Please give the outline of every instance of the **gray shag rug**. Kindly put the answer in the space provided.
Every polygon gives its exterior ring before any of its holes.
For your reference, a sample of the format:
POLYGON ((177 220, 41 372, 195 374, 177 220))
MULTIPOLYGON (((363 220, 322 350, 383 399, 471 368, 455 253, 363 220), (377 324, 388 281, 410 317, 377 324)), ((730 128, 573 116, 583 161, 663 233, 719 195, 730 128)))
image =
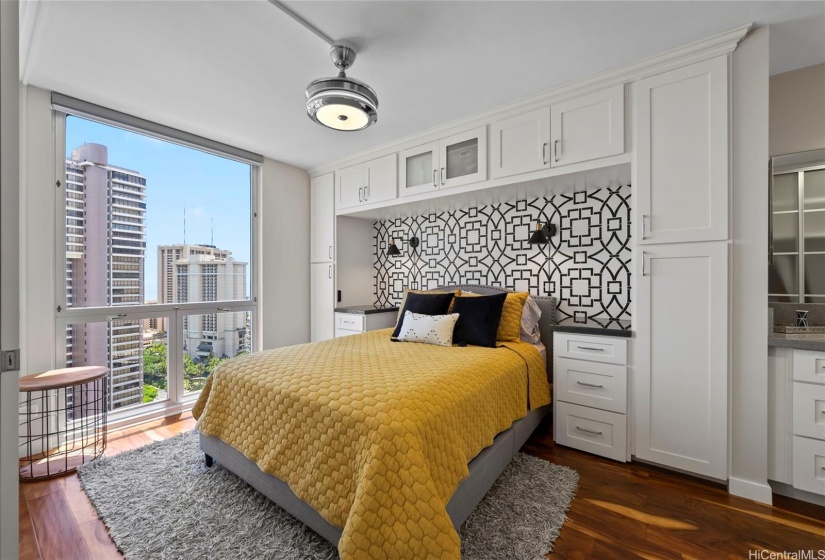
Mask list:
MULTIPOLYGON (((262 558, 293 560, 338 559, 337 549, 219 464, 206 469, 196 433, 192 431, 85 465, 78 470, 82 485, 117 546, 127 559, 262 558)), ((563 523, 578 483, 578 474, 572 470, 519 452, 461 529, 462 558, 466 560, 541 559, 550 551, 563 523)))

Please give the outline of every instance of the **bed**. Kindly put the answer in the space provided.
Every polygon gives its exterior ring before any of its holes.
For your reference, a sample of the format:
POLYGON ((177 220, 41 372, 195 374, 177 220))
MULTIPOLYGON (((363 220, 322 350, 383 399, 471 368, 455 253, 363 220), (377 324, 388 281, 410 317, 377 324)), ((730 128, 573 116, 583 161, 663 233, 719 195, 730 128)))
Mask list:
MULTIPOLYGON (((231 361, 214 372, 193 411, 198 420, 200 447, 209 466, 214 459, 339 548, 342 558, 397 557, 460 557, 457 531, 549 410, 549 378, 556 299, 533 297, 543 313, 538 325, 547 351, 546 361, 527 343, 505 343, 506 348, 446 348, 423 344, 389 342, 390 330, 372 331, 361 335, 253 354, 231 361), (338 379, 348 380, 342 388, 338 379)), ((501 293, 504 289, 481 286, 448 286, 438 290, 461 288, 480 294, 501 293)))

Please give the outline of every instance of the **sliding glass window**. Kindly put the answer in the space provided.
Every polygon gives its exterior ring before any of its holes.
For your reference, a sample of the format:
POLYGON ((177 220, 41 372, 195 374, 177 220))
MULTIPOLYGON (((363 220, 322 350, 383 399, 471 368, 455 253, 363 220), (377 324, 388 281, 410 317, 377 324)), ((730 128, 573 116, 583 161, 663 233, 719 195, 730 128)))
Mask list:
POLYGON ((55 108, 58 187, 56 205, 58 220, 56 265, 61 272, 57 289, 57 363, 68 366, 103 365, 111 370, 109 409, 116 413, 146 412, 150 407, 161 411, 193 400, 209 375, 222 361, 254 350, 255 311, 254 246, 257 164, 216 151, 213 143, 201 150, 193 141, 181 142, 157 133, 158 124, 142 131, 133 120, 121 127, 104 111, 102 117, 55 108))

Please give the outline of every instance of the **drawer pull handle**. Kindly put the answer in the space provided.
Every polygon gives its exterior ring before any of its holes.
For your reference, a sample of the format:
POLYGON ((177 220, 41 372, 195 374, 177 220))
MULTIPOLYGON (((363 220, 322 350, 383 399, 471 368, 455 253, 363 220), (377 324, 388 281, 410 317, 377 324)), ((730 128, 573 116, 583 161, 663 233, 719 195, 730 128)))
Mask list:
POLYGON ((579 345, 578 344, 577 349, 583 350, 600 351, 604 351, 604 349, 599 347, 583 346, 579 345))
POLYGON ((576 426, 576 429, 582 432, 594 435, 602 435, 603 433, 602 431, 588 430, 590 429, 583 428, 579 426, 576 426))
MULTIPOLYGON (((584 386, 598 388, 603 388, 604 386, 605 385, 598 384, 594 384, 578 381, 575 382, 578 384, 584 386)), ((825 411, 822 412, 825 413, 825 411)))

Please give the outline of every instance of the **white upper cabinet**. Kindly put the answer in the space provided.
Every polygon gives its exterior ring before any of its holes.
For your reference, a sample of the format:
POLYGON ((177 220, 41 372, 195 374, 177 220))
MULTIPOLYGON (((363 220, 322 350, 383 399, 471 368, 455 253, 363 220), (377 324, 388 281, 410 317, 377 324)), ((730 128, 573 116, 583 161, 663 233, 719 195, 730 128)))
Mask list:
POLYGON ((397 197, 397 159, 396 154, 391 154, 386 156, 369 161, 364 164, 365 182, 364 203, 373 203, 393 199, 397 197))
POLYGON ((438 188, 439 184, 438 176, 439 170, 439 144, 437 141, 401 151, 399 155, 399 196, 407 196, 432 191, 438 188))
POLYGON ((333 173, 329 173, 324 175, 313 178, 311 184, 311 262, 330 262, 334 260, 334 234, 335 216, 334 209, 335 187, 333 173))
POLYGON ((560 103, 551 106, 550 126, 552 147, 551 168, 620 154, 624 152, 624 85, 618 85, 611 88, 586 95, 560 103))
POLYGON ((487 142, 486 127, 481 127, 443 139, 439 143, 439 155, 440 169, 439 173, 440 185, 443 189, 487 180, 487 142))
POLYGON ((399 190, 401 196, 408 196, 487 180, 487 142, 486 127, 480 127, 468 131, 402 151, 400 155, 399 176, 399 190))
POLYGON ((394 199, 397 195, 397 165, 396 154, 392 154, 336 171, 336 204, 338 208, 349 208, 394 199))
POLYGON ((637 310, 633 320, 636 333, 634 377, 635 397, 635 453, 638 458, 717 479, 727 479, 728 386, 728 244, 723 242, 650 245, 639 250, 636 300, 637 310))
POLYGON ((548 168, 550 164, 550 108, 547 107, 494 122, 491 127, 491 178, 499 178, 548 168))
POLYGON ((728 57, 721 56, 641 80, 636 84, 635 99, 636 188, 638 195, 638 243, 653 243, 722 240, 728 238, 729 158, 728 103, 728 57))

